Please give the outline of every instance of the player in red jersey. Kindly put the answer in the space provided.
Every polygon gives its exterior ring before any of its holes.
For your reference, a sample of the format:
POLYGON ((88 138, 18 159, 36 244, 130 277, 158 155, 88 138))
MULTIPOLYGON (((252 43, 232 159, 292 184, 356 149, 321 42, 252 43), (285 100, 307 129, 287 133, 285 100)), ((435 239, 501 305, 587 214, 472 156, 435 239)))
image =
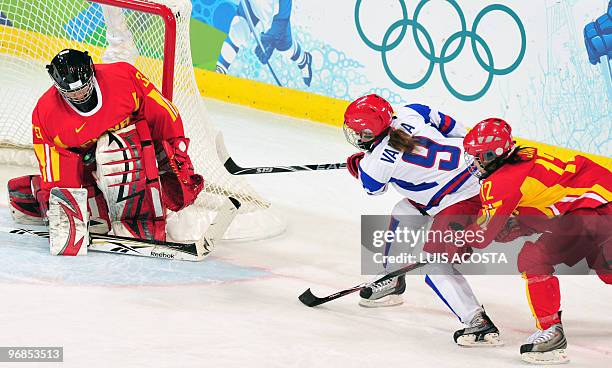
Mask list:
POLYGON ((115 234, 139 238, 165 240, 166 209, 178 211, 191 204, 203 187, 203 178, 195 173, 188 153, 189 139, 185 137, 181 117, 176 107, 160 93, 142 73, 128 63, 94 64, 87 52, 67 49, 58 53, 46 68, 55 84, 39 99, 32 115, 34 149, 40 166, 41 175, 16 178, 9 182, 12 212, 17 220, 37 220, 45 217, 50 191, 53 187, 68 188, 87 188, 89 196, 88 205, 93 224, 92 231, 107 232, 111 227, 115 234))
POLYGON ((571 266, 584 259, 605 283, 612 284, 612 240, 610 232, 612 225, 612 171, 578 154, 565 161, 534 148, 522 148, 516 146, 511 134, 511 127, 501 119, 491 118, 480 122, 464 138, 465 153, 473 158, 475 175, 481 178, 481 198, 483 206, 477 222, 472 230, 484 230, 485 241, 469 245, 483 249, 493 240, 507 242, 525 234, 541 233, 535 242, 527 241, 518 255, 518 268, 527 282, 528 299, 539 330, 528 339, 528 343, 521 347, 521 354, 524 360, 533 363, 556 363, 568 361, 565 349, 567 345, 561 322, 559 281, 553 274, 555 265, 563 263, 571 266))

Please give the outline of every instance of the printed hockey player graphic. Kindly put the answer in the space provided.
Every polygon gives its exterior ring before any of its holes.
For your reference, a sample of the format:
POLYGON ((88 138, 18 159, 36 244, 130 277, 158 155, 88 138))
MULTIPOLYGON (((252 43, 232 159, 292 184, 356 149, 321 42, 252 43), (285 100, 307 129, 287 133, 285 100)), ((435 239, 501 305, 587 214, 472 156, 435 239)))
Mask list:
POLYGON ((556 265, 563 263, 572 266, 584 259, 605 284, 612 284, 612 190, 612 171, 581 155, 576 155, 564 160, 538 149, 515 146, 510 125, 502 119, 491 118, 480 122, 466 135, 464 142, 465 150, 474 160, 473 173, 482 179, 481 198, 483 206, 477 223, 469 229, 473 231, 484 230, 483 240, 470 245, 480 248, 488 246, 494 239, 499 242, 509 242, 525 234, 539 233, 537 240, 525 242, 518 255, 517 266, 527 283, 527 295, 538 329, 520 349, 523 360, 532 363, 562 363, 568 360, 566 350, 567 345, 561 321, 559 280, 553 274, 556 265))
POLYGON ((279 85, 280 83, 276 76, 272 67, 269 63, 274 51, 278 51, 285 57, 296 63, 301 72, 304 84, 310 86, 312 79, 312 57, 310 53, 304 50, 300 43, 294 37, 291 26, 292 0, 240 0, 237 13, 231 23, 229 33, 222 47, 216 68, 217 72, 227 74, 240 49, 249 43, 254 36, 257 42, 255 52, 260 62, 264 65, 268 64, 270 70, 279 85))
MULTIPOLYGON (((460 221, 459 226, 466 227, 475 220, 481 205, 478 197, 479 187, 478 180, 470 175, 468 165, 464 162, 462 143, 466 129, 453 118, 424 105, 416 104, 393 108, 386 100, 377 95, 368 95, 351 102, 345 113, 344 132, 348 142, 363 151, 348 157, 347 169, 360 183, 369 195, 380 195, 392 186, 405 198, 396 205, 392 212, 391 231, 401 227, 417 231, 431 222, 431 230, 448 231, 454 225, 450 221, 460 221)), ((465 277, 449 263, 427 264, 425 281, 467 328, 455 331, 454 341, 463 346, 493 346, 503 344, 499 336, 499 331, 491 321, 478 301, 465 277)), ((373 307, 399 304, 406 285, 403 275, 371 286, 372 293, 362 292, 360 305, 373 307)), ((430 254, 451 254, 469 252, 468 248, 459 248, 452 244, 432 241, 426 243, 423 249, 430 254)), ((388 246, 386 253, 393 252, 388 246)))
POLYGON ((584 37, 587 51, 590 63, 594 65, 599 64, 601 68, 603 77, 607 87, 609 103, 612 103, 612 14, 612 0, 608 4, 608 9, 606 13, 598 18, 593 22, 586 25, 584 29, 584 37))
POLYGON ((185 137, 181 117, 176 107, 159 92, 155 87, 139 70, 125 62, 94 65, 88 53, 67 48, 58 53, 46 68, 54 83, 39 100, 32 114, 33 143, 41 174, 12 179, 9 183, 12 213, 18 222, 36 222, 46 217, 49 204, 49 195, 52 188, 85 188, 88 193, 87 207, 93 225, 89 231, 105 234, 111 228, 115 235, 145 239, 166 240, 167 210, 178 211, 192 204, 204 186, 203 177, 195 173, 188 153, 189 139, 185 137), (24 202, 25 197, 33 199, 24 202))

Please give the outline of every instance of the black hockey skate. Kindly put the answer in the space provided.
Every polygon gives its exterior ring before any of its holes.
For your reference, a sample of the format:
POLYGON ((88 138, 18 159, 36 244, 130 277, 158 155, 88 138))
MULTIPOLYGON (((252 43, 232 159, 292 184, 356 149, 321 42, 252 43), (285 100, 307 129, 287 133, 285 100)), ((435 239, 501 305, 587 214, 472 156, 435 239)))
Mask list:
POLYGON ((499 335, 499 331, 487 315, 483 309, 474 316, 467 328, 459 330, 454 333, 454 341, 459 345, 465 347, 479 347, 502 346, 503 342, 499 335))
POLYGON ((374 283, 365 288, 360 291, 360 295, 361 299, 359 303, 360 306, 372 308, 381 307, 385 307, 399 305, 403 303, 403 299, 401 296, 404 292, 406 288, 405 275, 401 275, 378 283, 374 283))
POLYGON ((560 364, 570 362, 566 352, 567 344, 564 334, 562 324, 558 323, 545 330, 539 330, 528 338, 527 343, 520 347, 521 359, 529 363, 536 364, 560 364))

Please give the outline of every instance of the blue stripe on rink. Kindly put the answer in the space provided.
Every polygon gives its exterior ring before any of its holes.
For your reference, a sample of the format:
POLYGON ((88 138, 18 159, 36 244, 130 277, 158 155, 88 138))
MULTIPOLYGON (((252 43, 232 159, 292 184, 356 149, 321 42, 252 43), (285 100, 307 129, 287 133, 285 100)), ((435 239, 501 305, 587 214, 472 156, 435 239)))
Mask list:
MULTIPOLYGON (((0 232, 0 282, 16 283, 20 282, 29 283, 107 286, 144 286, 201 285, 258 279, 273 276, 271 272, 260 268, 240 266, 215 258, 214 255, 201 262, 171 261, 162 259, 92 252, 85 256, 75 257, 53 256, 49 254, 48 240, 28 235, 19 235, 0 232)), ((0 208, 0 226, 17 227, 11 220, 7 208, 0 208)))
POLYGON ((239 266, 211 257, 201 262, 172 261, 160 259, 92 252, 85 256, 75 257, 50 256, 47 240, 26 235, 0 234, 0 282, 50 283, 57 284, 111 286, 142 286, 153 285, 158 286, 184 284, 205 284, 248 280, 272 276, 270 272, 261 269, 239 266))

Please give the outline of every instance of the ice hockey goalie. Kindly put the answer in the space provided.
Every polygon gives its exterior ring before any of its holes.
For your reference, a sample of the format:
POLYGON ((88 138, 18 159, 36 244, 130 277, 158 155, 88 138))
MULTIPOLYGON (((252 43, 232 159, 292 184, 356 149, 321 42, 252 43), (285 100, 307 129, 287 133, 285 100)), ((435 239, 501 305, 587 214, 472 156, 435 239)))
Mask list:
POLYGON ((39 100, 32 114, 33 143, 41 174, 16 178, 9 181, 11 211, 15 220, 21 223, 44 223, 48 212, 51 188, 83 188, 87 190, 86 208, 89 216, 91 232, 106 233, 143 239, 166 240, 167 213, 181 210, 193 203, 205 184, 202 176, 195 173, 188 153, 189 141, 185 136, 181 117, 175 105, 164 97, 139 70, 127 63, 94 64, 87 52, 67 48, 58 53, 46 68, 54 83, 39 100))

